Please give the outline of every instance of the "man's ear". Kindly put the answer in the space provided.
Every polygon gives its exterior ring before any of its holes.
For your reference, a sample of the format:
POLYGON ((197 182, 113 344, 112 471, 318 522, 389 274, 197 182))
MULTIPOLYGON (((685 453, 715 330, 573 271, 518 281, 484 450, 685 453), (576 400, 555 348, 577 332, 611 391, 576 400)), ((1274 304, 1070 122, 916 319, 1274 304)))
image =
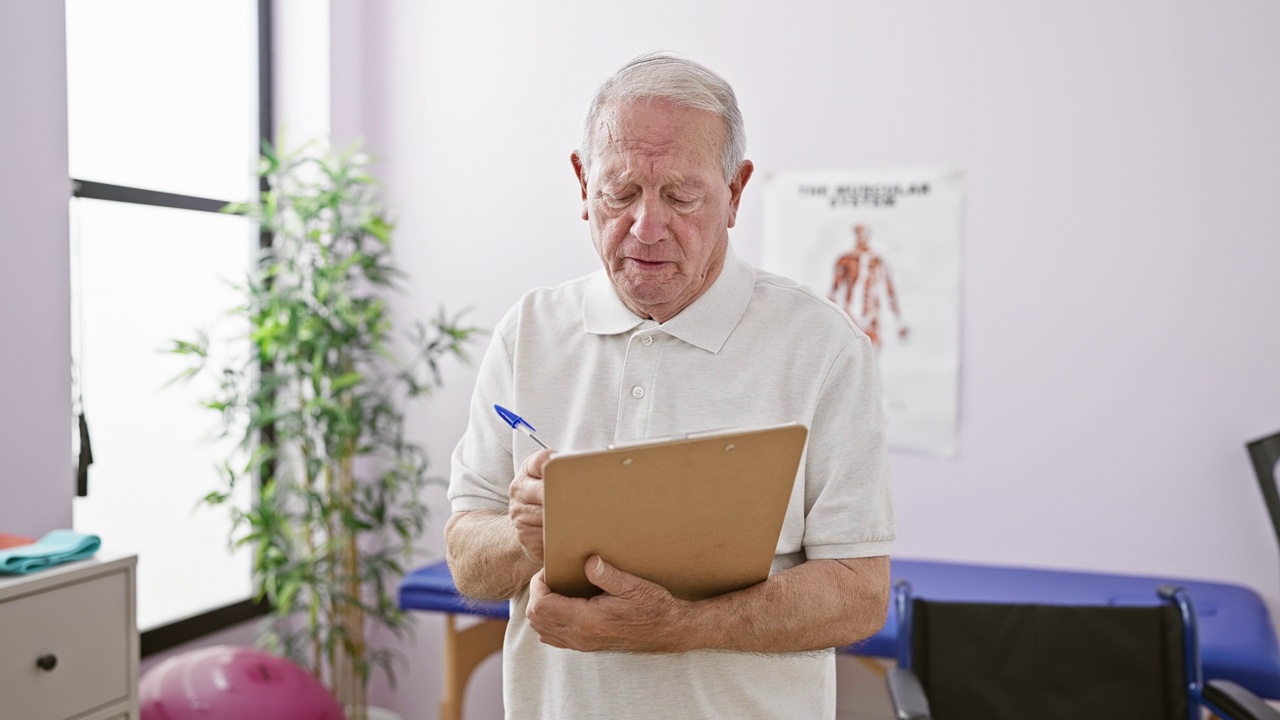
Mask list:
POLYGON ((729 184, 731 194, 729 206, 728 228, 734 227, 736 220, 736 216, 743 191, 754 170, 753 163, 746 159, 740 166, 738 171, 729 184))
POLYGON ((583 203, 581 216, 583 220, 588 220, 587 191, 587 180, 584 168, 579 154, 576 150, 571 153, 571 162, 580 187, 581 197, 583 203))

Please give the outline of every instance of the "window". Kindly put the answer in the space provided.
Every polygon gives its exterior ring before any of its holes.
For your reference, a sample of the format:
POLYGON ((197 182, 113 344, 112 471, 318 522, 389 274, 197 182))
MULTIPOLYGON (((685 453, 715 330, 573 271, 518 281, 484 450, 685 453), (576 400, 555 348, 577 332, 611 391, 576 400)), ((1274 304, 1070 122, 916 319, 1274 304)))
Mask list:
POLYGON ((230 523, 224 510, 199 507, 199 499, 219 485, 216 467, 229 451, 229 441, 215 441, 217 418, 199 405, 209 386, 167 384, 187 362, 165 352, 175 337, 187 339, 221 319, 236 299, 227 282, 242 282, 262 241, 257 227, 245 218, 218 213, 223 204, 251 199, 259 189, 255 173, 258 149, 270 132, 269 0, 66 0, 70 172, 76 188, 71 202, 73 323, 77 405, 88 417, 93 457, 86 496, 75 499, 75 528, 102 536, 105 551, 138 553, 138 611, 145 655, 263 612, 249 597, 252 593, 248 553, 228 551, 230 523))

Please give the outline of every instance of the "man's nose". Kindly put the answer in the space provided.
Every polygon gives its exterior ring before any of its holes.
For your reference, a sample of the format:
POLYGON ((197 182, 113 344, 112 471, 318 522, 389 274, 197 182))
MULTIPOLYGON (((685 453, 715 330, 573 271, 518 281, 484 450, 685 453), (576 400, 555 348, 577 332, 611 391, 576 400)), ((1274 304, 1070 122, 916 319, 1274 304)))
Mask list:
POLYGON ((645 244, 653 244, 666 239, 668 231, 668 217, 667 210, 659 198, 650 198, 646 197, 637 206, 630 231, 632 235, 645 244))

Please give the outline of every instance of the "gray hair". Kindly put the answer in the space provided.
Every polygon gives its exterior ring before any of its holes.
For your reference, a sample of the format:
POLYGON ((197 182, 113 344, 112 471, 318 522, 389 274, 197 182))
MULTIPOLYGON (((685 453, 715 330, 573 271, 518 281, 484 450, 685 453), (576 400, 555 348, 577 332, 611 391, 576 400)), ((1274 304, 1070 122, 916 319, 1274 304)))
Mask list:
POLYGON ((579 157, 586 174, 592 159, 592 140, 602 112, 610 106, 625 102, 643 100, 666 100, 681 106, 710 111, 722 119, 726 130, 722 158, 725 180, 731 180, 743 163, 746 143, 743 119, 731 86, 720 76, 703 65, 671 53, 654 52, 642 55, 630 61, 602 84, 593 99, 585 119, 579 157))

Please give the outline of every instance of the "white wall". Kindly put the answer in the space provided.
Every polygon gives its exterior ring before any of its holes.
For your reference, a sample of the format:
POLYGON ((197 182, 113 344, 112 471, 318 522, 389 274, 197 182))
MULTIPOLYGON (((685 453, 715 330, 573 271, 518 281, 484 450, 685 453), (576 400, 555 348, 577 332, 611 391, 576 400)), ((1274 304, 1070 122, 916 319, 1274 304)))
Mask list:
POLYGON ((0 531, 37 537, 52 529, 70 526, 74 479, 71 449, 70 329, 68 201, 71 193, 67 157, 65 26, 62 2, 0 2, 0 112, 0 384, 0 531))
MULTIPOLYGON (((1043 3, 985 0, 966 2, 653 2, 641 7, 595 3, 433 2, 387 0, 369 5, 363 21, 367 86, 363 120, 399 221, 399 256, 414 281, 399 309, 421 318, 442 301, 488 327, 528 287, 553 284, 596 267, 567 159, 592 90, 606 75, 635 54, 655 48, 677 49, 720 71, 738 90, 757 173, 733 238, 741 256, 758 261, 761 241, 761 186, 772 171, 799 169, 956 165, 968 170, 960 458, 951 462, 894 454, 901 556, 1186 576, 1245 583, 1280 605, 1277 551, 1242 445, 1280 428, 1280 286, 1274 281, 1280 260, 1280 87, 1272 77, 1280 62, 1280 5, 1260 0, 1043 3)), ((412 419, 442 474, 463 422, 474 369, 449 369, 446 389, 412 419)), ((438 616, 424 616, 412 677, 390 703, 417 713, 437 702, 438 616)), ((479 718, 496 713, 497 667, 490 665, 472 691, 479 718)), ((432 551, 448 510, 437 494, 432 551)))
POLYGON ((333 81, 327 69, 332 50, 330 4, 327 0, 273 0, 272 27, 273 114, 276 143, 290 150, 311 139, 327 137, 331 132, 330 104, 333 93, 333 81))

